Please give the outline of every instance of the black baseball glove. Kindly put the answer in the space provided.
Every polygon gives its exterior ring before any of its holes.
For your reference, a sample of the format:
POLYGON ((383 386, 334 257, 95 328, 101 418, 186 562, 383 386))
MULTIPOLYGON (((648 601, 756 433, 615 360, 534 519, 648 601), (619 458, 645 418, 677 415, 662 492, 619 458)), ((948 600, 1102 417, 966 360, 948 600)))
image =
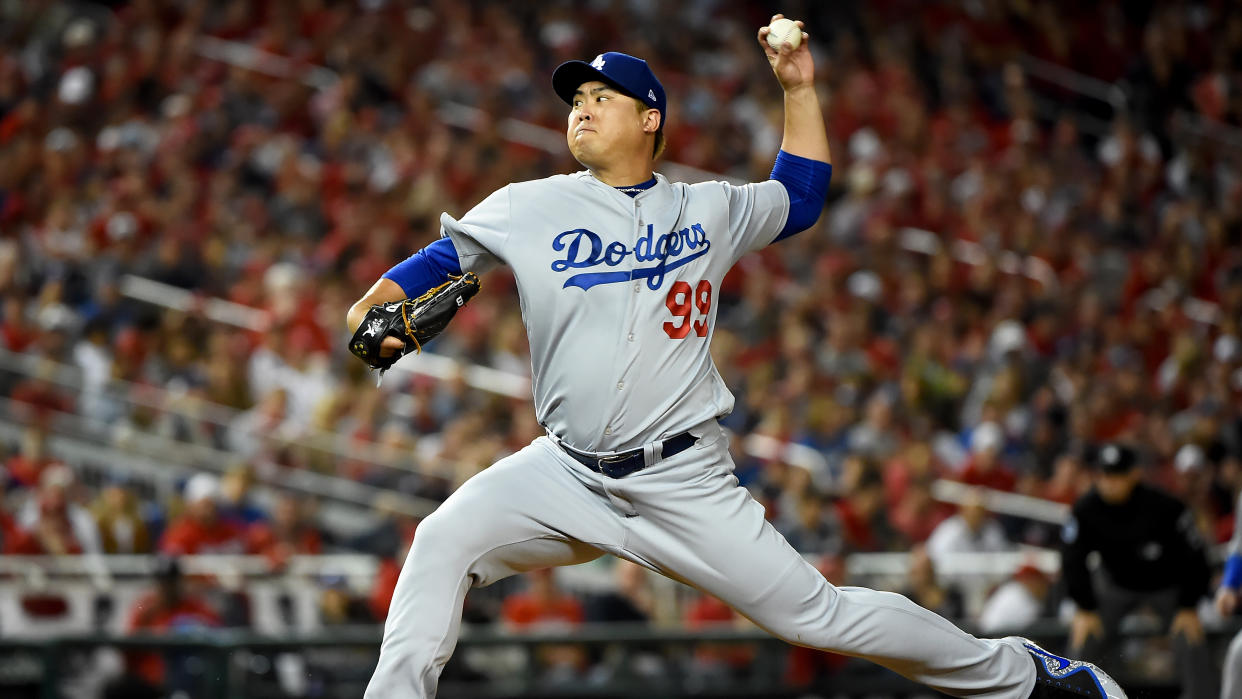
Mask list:
POLYGON ((354 333, 349 344, 350 351, 371 367, 384 372, 409 351, 420 352, 422 344, 432 339, 442 332, 460 308, 478 292, 481 283, 474 273, 466 273, 430 290, 416 298, 372 306, 354 333), (386 357, 379 356, 382 342, 388 335, 404 341, 404 348, 386 357))

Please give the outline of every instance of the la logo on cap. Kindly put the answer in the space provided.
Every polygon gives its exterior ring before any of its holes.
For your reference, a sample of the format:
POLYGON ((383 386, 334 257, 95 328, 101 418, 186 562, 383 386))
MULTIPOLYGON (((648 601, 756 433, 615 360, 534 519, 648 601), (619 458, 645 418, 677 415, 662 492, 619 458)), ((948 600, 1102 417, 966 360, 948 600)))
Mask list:
POLYGON ((656 101, 656 97, 654 93, 653 89, 649 89, 648 96, 651 101, 654 102, 656 101))
POLYGON ((596 69, 601 70, 604 66, 606 64, 602 53, 594 59, 590 65, 596 69))

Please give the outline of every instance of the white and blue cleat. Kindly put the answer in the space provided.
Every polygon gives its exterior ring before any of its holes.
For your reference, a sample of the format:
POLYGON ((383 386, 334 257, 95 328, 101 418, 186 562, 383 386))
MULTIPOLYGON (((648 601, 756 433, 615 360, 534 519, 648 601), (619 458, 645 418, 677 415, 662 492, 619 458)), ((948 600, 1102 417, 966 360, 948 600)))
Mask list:
POLYGON ((1069 659, 1052 653, 1025 639, 1021 639, 1022 644, 1031 655, 1036 667, 1036 683, 1030 695, 1031 699, 1065 699, 1069 697, 1089 697, 1095 699, 1127 699, 1127 695, 1109 675, 1091 663, 1069 659))

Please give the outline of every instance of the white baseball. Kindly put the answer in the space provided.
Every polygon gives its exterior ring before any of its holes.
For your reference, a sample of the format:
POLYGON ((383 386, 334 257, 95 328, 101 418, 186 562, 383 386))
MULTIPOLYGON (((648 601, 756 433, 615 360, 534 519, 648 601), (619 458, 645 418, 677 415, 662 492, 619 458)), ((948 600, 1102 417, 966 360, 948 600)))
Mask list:
POLYGON ((802 38, 802 31, 792 19, 780 18, 773 21, 769 26, 769 32, 766 38, 769 45, 775 50, 779 51, 784 42, 789 42, 793 49, 799 48, 802 38))

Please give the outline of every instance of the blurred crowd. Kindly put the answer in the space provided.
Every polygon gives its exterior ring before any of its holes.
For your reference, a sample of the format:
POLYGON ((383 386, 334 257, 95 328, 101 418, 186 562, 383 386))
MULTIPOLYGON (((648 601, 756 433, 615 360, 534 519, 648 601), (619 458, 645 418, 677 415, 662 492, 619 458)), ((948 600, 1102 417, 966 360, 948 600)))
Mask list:
MULTIPOLYGON (((781 137, 781 95, 754 37, 775 9, 761 2, 611 0, 537 3, 139 0, 126 3, 4 3, 0 14, 0 343, 9 351, 76 368, 74 391, 42 374, 5 374, 0 385, 24 426, 23 438, 2 445, 5 492, 0 522, 4 553, 232 551, 281 557, 353 546, 322 531, 309 500, 292 493, 262 507, 244 503, 248 480, 306 468, 433 499, 541 433, 529 400, 503 397, 451 380, 392 374, 381 389, 344 347, 344 312, 388 267, 438 237, 438 213, 461 214, 502 184, 579 169, 568 154, 505 140, 508 118, 562 131, 565 107, 550 91, 549 74, 560 61, 618 49, 647 58, 670 92, 666 160, 748 180, 766 179, 781 137), (124 478, 88 486, 48 453, 49 421, 59 414, 224 449, 242 464, 221 479, 192 477, 175 501, 155 500, 124 478), (263 331, 208 320, 198 307, 172 311, 122 294, 127 274, 262 310, 263 331), (324 433, 340 455, 372 445, 409 468, 393 469, 296 445, 324 433), (182 412, 161 411, 135 398, 174 395, 182 412)), ((1148 479, 1187 501, 1209 542, 1229 537, 1242 455, 1242 9, 1225 2, 1025 2, 1021 0, 837 3, 783 1, 779 10, 807 22, 836 168, 827 208, 814 228, 741 261, 722 288, 712 353, 738 404, 722 423, 733 432, 739 478, 798 549, 823 556, 825 571, 853 552, 917 550, 907 592, 934 609, 961 614, 961 600, 936 582, 935 560, 946 553, 1056 544, 1055 528, 991 514, 976 500, 954 508, 931 497, 939 477, 1071 504, 1092 482, 1083 452, 1104 440, 1135 445, 1148 479), (753 433, 807 446, 822 457, 812 469, 744 453, 739 445, 753 433), (1057 66, 1121 88, 1101 99, 1043 79, 1057 66), (934 245, 911 245, 910 228, 930 232, 934 245)), ((513 373, 529 373, 528 355, 512 277, 497 271, 432 350, 513 373)), ((532 599, 507 602, 492 614, 520 626, 545 616, 569 625, 588 617, 580 601, 550 602, 536 579, 532 599)), ((1053 581, 1024 567, 1005 594, 1038 608, 1053 581)), ((685 622, 728 616, 705 601, 685 622)), ((644 617, 641 601, 628 600, 608 613, 644 617)), ((379 589, 372 606, 381 619, 387 602, 379 589)))

